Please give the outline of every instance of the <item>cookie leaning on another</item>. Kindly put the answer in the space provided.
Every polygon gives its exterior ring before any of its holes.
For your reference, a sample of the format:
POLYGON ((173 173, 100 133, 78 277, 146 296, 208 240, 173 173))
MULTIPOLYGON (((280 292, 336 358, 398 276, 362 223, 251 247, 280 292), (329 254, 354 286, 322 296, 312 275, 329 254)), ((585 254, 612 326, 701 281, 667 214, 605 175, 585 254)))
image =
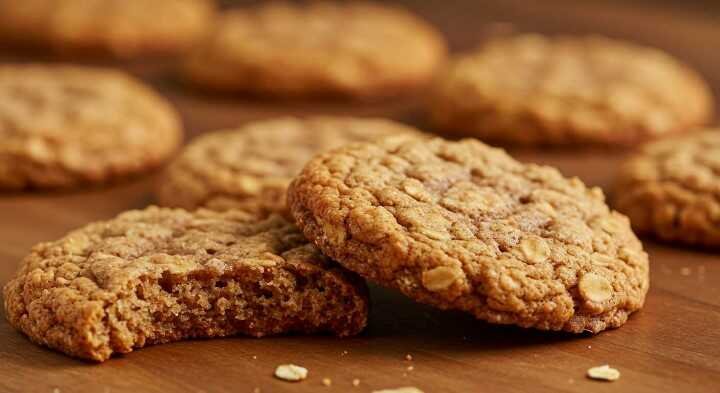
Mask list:
POLYGON ((0 0, 0 41, 18 45, 33 46, 61 53, 103 55, 127 58, 143 55, 174 54, 186 50, 210 29, 216 5, 210 0, 5 0, 0 0))
POLYGON ((640 232, 653 234, 661 239, 674 242, 712 247, 720 247, 720 129, 709 129, 697 134, 674 138, 645 145, 623 165, 618 176, 613 198, 617 209, 628 215, 634 227, 640 232))
POLYGON ((396 137, 373 143, 355 144, 319 155, 308 163, 288 189, 288 204, 296 221, 306 236, 326 254, 347 268, 381 284, 398 289, 411 298, 440 308, 466 311, 488 322, 578 333, 586 331, 595 333, 624 324, 629 315, 642 307, 649 284, 648 258, 625 216, 609 210, 599 189, 587 187, 577 179, 566 179, 554 168, 518 163, 501 150, 491 148, 477 141, 414 140, 396 137))
POLYGON ((281 118, 251 122, 236 129, 210 133, 201 136, 188 145, 178 157, 168 166, 157 187, 157 197, 161 205, 191 209, 203 207, 221 211, 235 208, 262 213, 271 212, 286 214, 285 196, 288 184, 308 160, 317 153, 350 143, 373 140, 377 138, 399 134, 419 136, 423 134, 410 126, 384 119, 320 116, 304 118, 281 118))
POLYGON ((670 134, 685 132, 694 127, 707 123, 712 117, 713 100, 707 83, 694 71, 676 59, 658 50, 626 42, 594 36, 560 36, 520 35, 491 40, 475 52, 460 57, 439 77, 429 109, 431 120, 439 130, 451 134, 473 136, 486 141, 510 144, 549 145, 574 145, 589 144, 610 146, 631 145, 670 134))
POLYGON ((218 337, 241 334, 258 337, 287 332, 331 332, 343 337, 361 332, 366 323, 368 307, 367 289, 363 281, 319 253, 294 226, 278 216, 262 218, 239 211, 220 213, 203 210, 191 213, 178 209, 151 208, 127 212, 109 221, 93 223, 70 233, 62 239, 37 245, 23 261, 16 275, 4 288, 6 315, 11 324, 35 342, 81 358, 103 361, 115 353, 127 353, 143 346, 197 337, 218 337))
POLYGON ((200 87, 216 91, 250 93, 272 96, 326 96, 371 97, 393 95, 427 84, 444 59, 446 52, 444 39, 432 26, 404 9, 366 2, 337 2, 322 1, 303 4, 273 2, 255 7, 229 11, 222 15, 214 31, 189 54, 182 71, 185 79, 200 87))

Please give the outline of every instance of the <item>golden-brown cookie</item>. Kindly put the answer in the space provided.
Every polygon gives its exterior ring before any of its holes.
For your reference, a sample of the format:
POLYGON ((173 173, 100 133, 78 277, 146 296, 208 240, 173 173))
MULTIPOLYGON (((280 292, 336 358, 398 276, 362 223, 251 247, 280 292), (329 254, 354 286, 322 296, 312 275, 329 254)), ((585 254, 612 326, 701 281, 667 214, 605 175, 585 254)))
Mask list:
POLYGON ((649 284, 648 258, 625 216, 609 210, 599 189, 586 187, 580 180, 566 178, 553 168, 519 163, 503 152, 471 139, 454 142, 439 139, 423 140, 392 137, 373 143, 355 144, 319 155, 308 163, 288 189, 288 203, 293 216, 305 235, 326 254, 346 267, 380 284, 398 289, 412 299, 444 309, 462 310, 488 322, 578 333, 585 331, 594 333, 623 325, 630 314, 642 307, 649 284))
POLYGON ((595 36, 570 36, 548 37, 537 35, 520 35, 492 40, 475 52, 458 58, 438 80, 429 109, 431 120, 438 129, 451 134, 474 136, 486 141, 508 144, 564 145, 585 144, 613 146, 634 144, 665 135, 682 132, 707 122, 712 116, 713 101, 706 83, 692 70, 669 55, 658 50, 629 43, 595 36))
POLYGON ((645 145, 622 166, 614 192, 614 199, 617 209, 628 215, 634 228, 640 232, 653 234, 661 239, 674 242, 712 247, 720 247, 720 129, 711 129, 700 133, 659 141, 645 145))
POLYGON ((222 15, 214 32, 190 54, 183 69, 186 79, 201 87, 228 92, 245 92, 274 96, 338 95, 356 97, 382 96, 399 93, 426 83, 444 59, 446 50, 442 36, 427 23, 403 9, 364 2, 335 3, 324 1, 301 5, 296 4, 272 2, 255 7, 230 11, 222 15))
POLYGON ((165 100, 140 82, 122 72, 105 69, 70 66, 32 65, 2 65, 0 69, 0 189, 51 188, 71 187, 86 183, 100 183, 122 176, 141 172, 159 165, 176 150, 182 138, 182 132, 179 116, 165 100))
POLYGON ((213 19, 215 7, 212 0, 8 0, 0 0, 0 41, 49 49, 62 53, 81 53, 111 55, 122 57, 132 57, 150 54, 172 54, 185 50, 206 33, 213 19))
POLYGON ((308 160, 317 153, 350 143, 364 141, 397 134, 422 134, 413 128, 389 120, 366 118, 316 116, 302 119, 287 117, 253 122, 236 129, 209 133, 198 138, 188 145, 183 151, 168 167, 158 183, 157 192, 158 201, 161 205, 191 209, 203 207, 221 211, 236 208, 262 213, 286 213, 285 195, 288 184, 308 160))
POLYGON ((368 308, 367 288, 362 280, 320 254, 293 225, 278 216, 262 219, 241 211, 219 213, 203 210, 191 213, 178 209, 151 208, 127 212, 109 221, 93 223, 70 233, 62 239, 37 245, 23 261, 16 275, 4 288, 5 308, 9 322, 35 342, 81 358, 102 362, 115 353, 127 353, 147 345, 200 337, 219 337, 240 334, 258 337, 287 332, 331 332, 341 336, 356 334, 365 327, 368 308))

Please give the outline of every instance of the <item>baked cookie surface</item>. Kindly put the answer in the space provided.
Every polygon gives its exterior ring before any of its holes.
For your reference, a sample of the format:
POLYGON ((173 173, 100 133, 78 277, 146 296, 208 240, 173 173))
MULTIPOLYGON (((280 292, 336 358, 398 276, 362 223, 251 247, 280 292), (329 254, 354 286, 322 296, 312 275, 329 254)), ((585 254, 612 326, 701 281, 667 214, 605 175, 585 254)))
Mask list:
POLYGON ((659 141, 645 145, 622 166, 618 176, 613 199, 617 209, 628 215, 634 228, 640 232, 653 234, 661 239, 674 242, 713 247, 720 247, 720 130, 712 129, 700 133, 659 141))
POLYGON ((130 57, 149 54, 170 54, 183 51, 204 35, 212 22, 215 8, 214 3, 208 0, 11 0, 0 0, 0 38, 8 42, 54 50, 58 52, 103 54, 121 57, 130 57))
POLYGON ((191 213, 178 209, 150 209, 126 212, 109 221, 93 223, 70 233, 59 241, 38 244, 23 261, 15 277, 3 289, 8 321, 33 341, 77 357, 100 361, 107 360, 113 353, 127 353, 147 345, 198 337, 217 337, 242 334, 258 337, 287 332, 331 332, 341 336, 356 334, 365 327, 368 307, 367 290, 363 281, 320 254, 293 225, 278 216, 262 219, 240 211, 219 213, 203 210, 191 213))
POLYGON ((273 96, 342 96, 359 97, 392 95, 427 83, 446 56, 444 39, 432 26, 403 9, 363 2, 334 3, 321 1, 303 5, 273 2, 252 8, 232 10, 222 15, 214 32, 189 55, 183 68, 186 79, 199 86, 213 90, 250 93, 273 96))
POLYGON ((669 55, 658 50, 626 42, 594 36, 570 36, 548 37, 537 35, 520 35, 491 40, 476 52, 458 58, 438 80, 429 108, 430 119, 438 129, 451 134, 474 136, 487 141, 509 144, 568 145, 574 144, 617 145, 631 145, 668 134, 682 132, 709 121, 712 115, 713 100, 707 85, 695 72, 669 55))
POLYGON ((595 333, 624 324, 631 313, 641 308, 649 285, 648 258, 625 216, 609 210, 599 189, 586 187, 580 180, 565 178, 554 168, 519 163, 500 150, 491 148, 475 140, 452 142, 442 140, 414 141, 396 137, 374 143, 356 144, 319 155, 306 166, 288 189, 288 203, 295 220, 308 238, 326 254, 348 268, 383 285, 397 288, 412 299, 441 308, 462 310, 488 322, 578 333, 587 331, 595 333))
POLYGON ((365 141, 396 134, 421 135, 413 128, 390 120, 366 118, 316 116, 305 118, 281 118, 251 122, 237 129, 209 133, 201 136, 185 147, 184 151, 168 166, 157 187, 157 197, 161 205, 186 208, 190 210, 200 207, 221 211, 236 208, 263 213, 271 212, 286 213, 285 196, 288 184, 310 158, 320 152, 351 143, 365 141))
POLYGON ((179 116, 165 100, 140 82, 121 72, 106 69, 70 66, 28 65, 2 65, 0 69, 0 189, 51 188, 71 187, 86 183, 98 183, 158 166, 176 150, 182 138, 182 132, 179 116))

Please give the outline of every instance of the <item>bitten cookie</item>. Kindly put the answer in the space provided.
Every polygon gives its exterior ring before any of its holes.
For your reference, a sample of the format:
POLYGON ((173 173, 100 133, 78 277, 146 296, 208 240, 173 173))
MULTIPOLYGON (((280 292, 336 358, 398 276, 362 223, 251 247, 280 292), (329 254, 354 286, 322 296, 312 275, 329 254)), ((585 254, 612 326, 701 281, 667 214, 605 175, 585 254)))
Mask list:
POLYGON ((396 94, 427 83, 444 59, 446 51, 443 38, 432 26, 403 9, 363 2, 335 3, 326 1, 298 4, 272 2, 255 7, 230 11, 222 15, 213 33, 190 54, 183 68, 187 80, 201 87, 213 90, 250 93, 273 96, 335 96, 368 97, 396 94))
POLYGON ((140 172, 159 165, 176 150, 182 139, 182 132, 179 116, 165 100, 140 82, 121 72, 96 68, 69 66, 31 65, 2 65, 0 69, 0 189, 51 188, 70 187, 85 183, 99 183, 118 177, 140 172))
POLYGON ((25 45, 54 50, 61 53, 79 53, 109 55, 120 57, 132 57, 150 54, 172 54, 185 50, 207 32, 213 19, 215 7, 211 0, 6 0, 0 0, 0 39, 6 43, 25 45))
POLYGON ((151 208, 127 212, 109 221, 94 223, 70 233, 59 241, 38 244, 21 264, 18 273, 4 288, 5 306, 9 322, 35 342, 80 358, 103 361, 115 353, 127 353, 147 345, 200 337, 219 337, 240 334, 258 337, 287 332, 331 332, 341 336, 355 335, 365 327, 368 308, 367 288, 362 280, 320 254, 293 225, 278 216, 262 219, 240 211, 219 213, 203 210, 191 213, 178 209, 151 208))
POLYGON ((634 228, 640 232, 653 234, 661 239, 674 242, 713 247, 720 247, 720 130, 712 129, 701 133, 655 142, 644 146, 623 165, 617 179, 614 195, 614 199, 617 209, 628 215, 634 228))
POLYGON ((157 198, 161 205, 190 209, 205 207, 220 211, 236 208, 262 213, 274 212, 287 213, 285 198, 287 186, 308 160, 317 153, 350 143, 364 141, 397 134, 422 135, 418 130, 389 120, 365 118, 317 116, 303 119, 297 118, 282 118, 252 122, 237 129, 215 132, 201 136, 188 145, 184 150, 168 167, 158 183, 157 198))
POLYGON ((655 49, 601 37, 520 35, 492 40, 476 52, 458 58, 438 80, 429 109, 431 120, 439 130, 452 134, 473 136, 488 141, 509 144, 565 145, 588 144, 612 146, 634 144, 669 134, 682 132, 707 122, 712 116, 713 101, 707 85, 694 71, 667 54, 655 49))
POLYGON ((491 148, 475 140, 452 142, 440 139, 421 141, 395 137, 375 143, 356 144, 319 155, 308 163, 289 188, 288 201, 292 214, 306 236, 328 255, 346 267, 385 286, 397 288, 412 299, 444 309, 462 310, 488 322, 578 333, 585 331, 595 333, 624 324, 630 314, 642 307, 649 284, 648 258, 625 216, 609 210, 599 188, 588 188, 576 178, 568 180, 553 168, 519 163, 500 150, 491 148))

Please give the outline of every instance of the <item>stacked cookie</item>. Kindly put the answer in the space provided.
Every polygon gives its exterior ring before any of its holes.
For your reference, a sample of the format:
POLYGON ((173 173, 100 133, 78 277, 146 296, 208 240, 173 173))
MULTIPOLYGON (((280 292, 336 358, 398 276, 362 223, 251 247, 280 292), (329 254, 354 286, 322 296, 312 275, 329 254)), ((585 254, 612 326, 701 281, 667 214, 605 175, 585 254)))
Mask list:
MULTIPOLYGON (((265 120, 198 136, 168 165, 157 184, 158 206, 124 213, 113 219, 87 225, 56 241, 36 245, 3 291, 8 321, 34 341, 74 356, 100 361, 148 345, 195 337, 330 332, 342 337, 359 333, 366 326, 369 301, 365 278, 434 307, 464 311, 486 322, 546 330, 595 333, 620 326, 643 305, 649 285, 648 257, 625 216, 608 208, 603 192, 548 167, 519 163, 503 151, 473 139, 448 141, 386 119, 316 116, 265 120)), ((102 52, 121 57, 187 51, 180 72, 189 84, 216 91, 282 97, 331 96, 373 98, 411 91, 435 80, 427 113, 437 131, 507 144, 621 146, 686 132, 709 121, 713 101, 702 78, 677 60, 654 49, 598 37, 548 37, 525 35, 493 40, 473 54, 457 57, 441 73, 447 47, 438 31, 405 10, 364 3, 269 4, 215 15, 210 1, 153 2, 173 18, 155 24, 137 1, 109 1, 116 12, 101 12, 84 2, 29 1, 23 4, 0 0, 0 36, 23 37, 34 45, 72 52, 102 52)), ((163 98, 133 78, 116 71, 75 66, 23 65, 0 68, 0 189, 66 188, 105 182, 158 167, 175 153, 183 136, 178 115, 163 98)), ((624 168, 616 203, 640 231, 656 231, 663 238, 707 245, 719 244, 717 184, 719 138, 713 132, 649 145, 624 168)))

